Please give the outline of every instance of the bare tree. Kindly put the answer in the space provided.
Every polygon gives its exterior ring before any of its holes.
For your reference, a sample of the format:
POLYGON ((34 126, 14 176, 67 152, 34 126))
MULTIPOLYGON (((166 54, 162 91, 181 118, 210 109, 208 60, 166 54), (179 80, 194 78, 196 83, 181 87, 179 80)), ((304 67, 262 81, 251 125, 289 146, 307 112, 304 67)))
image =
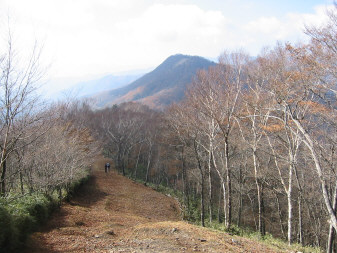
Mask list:
POLYGON ((42 76, 41 66, 39 61, 41 52, 37 45, 34 46, 28 59, 26 62, 19 58, 18 52, 15 50, 15 46, 12 38, 12 34, 9 30, 6 52, 3 52, 0 58, 0 131, 1 135, 0 142, 0 148, 1 152, 0 161, 0 191, 2 195, 7 194, 6 185, 7 159, 17 150, 29 143, 21 140, 28 139, 29 127, 36 125, 41 120, 38 106, 39 106, 37 98, 35 94, 36 85, 42 76))
POLYGON ((267 73, 263 72, 259 64, 260 59, 258 59, 254 62, 251 62, 247 72, 248 77, 247 88, 244 92, 243 101, 243 112, 237 116, 239 129, 245 142, 249 147, 252 157, 254 175, 257 195, 258 207, 258 229, 261 235, 265 235, 265 228, 263 198, 263 178, 262 163, 258 157, 258 153, 261 148, 261 145, 265 145, 264 139, 266 126, 267 126, 270 113, 270 99, 267 93, 266 93, 264 85, 267 78, 267 73))
POLYGON ((113 148, 115 152, 113 152, 117 167, 125 176, 126 173, 126 166, 127 158, 130 152, 135 145, 140 142, 138 136, 140 132, 138 131, 142 126, 143 122, 140 115, 133 111, 121 108, 113 108, 102 111, 102 116, 103 120, 102 125, 105 135, 109 139, 108 145, 113 148))

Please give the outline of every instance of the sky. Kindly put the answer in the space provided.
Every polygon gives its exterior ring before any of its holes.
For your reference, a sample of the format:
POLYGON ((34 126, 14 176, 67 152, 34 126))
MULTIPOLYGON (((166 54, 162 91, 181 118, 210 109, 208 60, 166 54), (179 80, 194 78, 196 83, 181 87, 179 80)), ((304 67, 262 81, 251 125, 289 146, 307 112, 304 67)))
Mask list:
MULTIPOLYGON (((179 53, 190 55, 197 55, 211 59, 216 59, 225 50, 229 52, 242 49, 253 56, 257 56, 264 47, 273 47, 277 41, 296 43, 307 39, 303 31, 305 25, 318 25, 324 22, 326 9, 333 4, 331 0, 251 0, 98 0, 0 0, 0 39, 6 42, 8 26, 13 34, 14 44, 20 52, 29 52, 35 40, 42 49, 41 63, 48 67, 48 78, 67 78, 126 73, 136 70, 142 70, 154 68, 171 55, 179 53)), ((4 43, 0 43, 0 51, 3 50, 4 43)))

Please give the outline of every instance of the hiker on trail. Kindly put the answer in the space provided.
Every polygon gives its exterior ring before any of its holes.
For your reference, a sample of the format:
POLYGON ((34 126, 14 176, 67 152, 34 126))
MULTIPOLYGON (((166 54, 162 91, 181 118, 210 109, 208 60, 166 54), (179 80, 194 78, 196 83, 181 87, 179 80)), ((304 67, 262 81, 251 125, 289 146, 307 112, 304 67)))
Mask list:
POLYGON ((105 165, 105 173, 107 173, 110 169, 110 165, 111 164, 107 163, 105 165))

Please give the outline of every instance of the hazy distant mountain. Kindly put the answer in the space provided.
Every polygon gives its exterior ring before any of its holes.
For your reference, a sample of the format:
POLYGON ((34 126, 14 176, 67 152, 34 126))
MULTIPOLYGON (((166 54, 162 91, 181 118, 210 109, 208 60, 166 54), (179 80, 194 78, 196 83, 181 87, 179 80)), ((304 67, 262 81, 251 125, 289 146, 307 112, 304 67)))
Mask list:
POLYGON ((171 56, 150 73, 146 74, 135 81, 121 88, 99 93, 94 96, 97 107, 103 107, 110 106, 124 102, 133 101, 137 101, 154 108, 160 109, 176 101, 180 101, 184 97, 184 93, 188 84, 192 81, 192 77, 196 74, 199 69, 207 69, 215 63, 198 56, 190 56, 178 54, 171 56))
POLYGON ((79 82, 67 89, 62 91, 62 93, 66 93, 68 92, 78 97, 90 96, 98 92, 100 92, 118 88, 122 87, 132 82, 141 76, 141 74, 115 76, 111 74, 100 78, 92 80, 79 82))

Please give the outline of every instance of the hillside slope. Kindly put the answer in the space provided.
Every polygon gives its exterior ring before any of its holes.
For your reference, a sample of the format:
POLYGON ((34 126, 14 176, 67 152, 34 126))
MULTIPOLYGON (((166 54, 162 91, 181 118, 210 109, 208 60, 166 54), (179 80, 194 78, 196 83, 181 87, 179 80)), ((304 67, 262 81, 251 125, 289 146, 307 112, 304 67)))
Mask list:
POLYGON ((110 106, 114 104, 118 104, 123 102, 136 101, 140 102, 154 108, 160 109, 174 102, 179 101, 183 98, 186 87, 192 80, 199 69, 207 69, 215 63, 198 56, 190 56, 178 54, 169 57, 161 64, 157 68, 128 85, 124 87, 95 95, 96 103, 97 107, 101 107, 110 106))
POLYGON ((179 205, 174 199, 159 193, 138 183, 132 181, 114 172, 104 174, 104 165, 108 160, 100 158, 94 166, 93 177, 90 182, 83 188, 80 195, 67 204, 63 205, 61 209, 55 213, 49 223, 39 232, 34 233, 29 240, 27 248, 24 252, 29 253, 39 252, 37 253, 48 252, 54 253, 63 252, 276 252, 262 245, 244 238, 237 237, 196 226, 181 221, 179 205))

